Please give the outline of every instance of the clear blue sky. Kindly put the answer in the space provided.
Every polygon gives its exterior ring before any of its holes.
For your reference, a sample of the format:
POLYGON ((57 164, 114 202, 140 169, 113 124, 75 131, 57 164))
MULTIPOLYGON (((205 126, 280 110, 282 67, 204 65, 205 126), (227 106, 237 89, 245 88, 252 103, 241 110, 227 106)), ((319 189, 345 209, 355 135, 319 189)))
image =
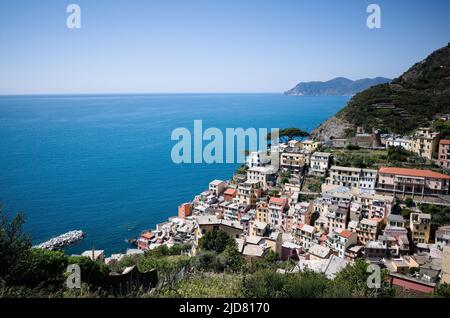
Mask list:
POLYGON ((300 81, 325 80, 338 76, 344 76, 353 79, 379 76, 396 77, 413 64, 450 41, 450 1, 378 0, 329 0, 131 0, 0 0, 0 94, 58 93, 199 92, 279 92, 290 88, 300 81), (382 29, 373 30, 366 28, 366 6, 371 3, 378 3, 382 10, 382 29), (66 6, 75 2, 81 6, 82 29, 72 31, 66 27, 66 6))

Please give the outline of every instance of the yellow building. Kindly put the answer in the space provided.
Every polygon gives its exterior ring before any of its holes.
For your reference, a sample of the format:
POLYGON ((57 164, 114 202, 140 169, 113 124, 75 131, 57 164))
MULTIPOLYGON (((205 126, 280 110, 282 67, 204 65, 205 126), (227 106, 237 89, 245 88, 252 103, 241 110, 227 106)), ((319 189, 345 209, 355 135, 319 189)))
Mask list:
POLYGON ((300 147, 305 150, 309 152, 310 153, 314 152, 321 144, 321 142, 315 141, 309 139, 302 142, 300 147))
POLYGON ((439 141, 439 133, 433 133, 430 128, 419 128, 413 138, 411 145, 411 151, 424 158, 430 160, 434 157, 437 152, 438 145, 439 141))
POLYGON ((256 220, 260 222, 268 223, 268 215, 269 211, 268 210, 268 206, 266 202, 260 202, 262 203, 258 204, 256 211, 256 220))
POLYGON ((431 218, 431 214, 419 213, 410 213, 410 229, 412 234, 412 238, 415 244, 422 243, 428 243, 430 238, 431 218))

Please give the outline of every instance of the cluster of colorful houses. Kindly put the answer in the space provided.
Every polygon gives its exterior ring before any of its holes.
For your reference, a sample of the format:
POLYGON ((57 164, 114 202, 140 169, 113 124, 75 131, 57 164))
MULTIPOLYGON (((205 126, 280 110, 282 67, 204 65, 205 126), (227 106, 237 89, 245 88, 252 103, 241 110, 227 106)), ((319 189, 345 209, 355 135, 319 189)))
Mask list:
MULTIPOLYGON (((432 231, 431 216, 413 207, 410 214, 406 219, 394 208, 407 196, 417 202, 435 203, 437 198, 448 196, 450 187, 450 176, 429 170, 387 167, 376 169, 365 169, 333 165, 332 153, 318 151, 320 143, 312 140, 300 141, 292 140, 278 146, 280 168, 276 169, 265 152, 250 152, 246 162, 246 175, 235 175, 230 181, 214 180, 209 183, 208 189, 194 197, 192 201, 181 204, 178 209, 178 215, 157 226, 155 230, 143 232, 137 241, 138 249, 129 253, 140 253, 164 244, 169 246, 186 242, 193 246, 191 253, 197 253, 199 239, 210 230, 222 230, 235 239, 240 252, 246 259, 261 258, 271 251, 276 252, 282 260, 293 259, 296 263, 295 272, 306 268, 324 273, 331 278, 344 267, 359 257, 390 270, 391 283, 411 292, 428 293, 433 292, 441 282, 450 283, 450 239, 450 226, 443 226, 432 231), (302 179, 305 175, 318 176, 323 181, 320 193, 306 193, 302 191, 302 179)), ((435 147, 439 144, 439 153, 448 151, 449 140, 439 140, 428 129, 421 129, 411 141, 397 138, 386 140, 386 144, 404 147, 428 158, 433 158, 435 147)), ((85 255, 97 257, 88 250, 85 255)), ((123 256, 118 254, 105 261, 123 256)))
POLYGON ((386 147, 394 146, 397 147, 401 147, 435 163, 445 168, 450 168, 450 139, 441 139, 439 132, 434 132, 429 128, 419 128, 414 135, 410 136, 387 135, 383 135, 381 139, 385 143, 386 147))

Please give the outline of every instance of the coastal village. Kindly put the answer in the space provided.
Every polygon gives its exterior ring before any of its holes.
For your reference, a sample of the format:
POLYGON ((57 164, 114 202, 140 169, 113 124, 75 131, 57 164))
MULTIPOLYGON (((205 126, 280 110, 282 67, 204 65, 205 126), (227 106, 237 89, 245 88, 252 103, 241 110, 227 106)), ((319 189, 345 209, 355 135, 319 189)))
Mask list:
POLYGON ((235 239, 238 250, 245 259, 263 258, 270 251, 277 253, 281 260, 292 260, 296 264, 292 272, 308 269, 323 273, 331 279, 342 269, 359 258, 388 270, 390 283, 405 291, 422 294, 434 292, 440 283, 450 283, 450 225, 432 226, 433 215, 422 211, 420 207, 424 204, 442 207, 450 206, 450 175, 445 173, 450 164, 450 140, 440 138, 440 134, 428 128, 420 128, 411 136, 382 135, 376 131, 368 134, 358 127, 356 135, 347 140, 316 141, 313 137, 306 140, 290 140, 278 146, 280 168, 274 169, 266 152, 249 152, 245 163, 230 180, 212 180, 203 192, 178 207, 178 214, 150 231, 144 231, 136 241, 137 248, 127 250, 127 254, 114 254, 107 258, 102 250, 85 251, 82 255, 108 263, 122 259, 125 255, 140 254, 163 245, 192 244, 190 255, 195 255, 198 251, 199 239, 209 231, 222 230, 235 239), (386 152, 387 148, 406 151, 420 161, 421 167, 410 168, 407 161, 399 166, 382 165, 376 168, 364 168, 340 165, 342 152, 349 153, 362 150, 366 153, 386 152))

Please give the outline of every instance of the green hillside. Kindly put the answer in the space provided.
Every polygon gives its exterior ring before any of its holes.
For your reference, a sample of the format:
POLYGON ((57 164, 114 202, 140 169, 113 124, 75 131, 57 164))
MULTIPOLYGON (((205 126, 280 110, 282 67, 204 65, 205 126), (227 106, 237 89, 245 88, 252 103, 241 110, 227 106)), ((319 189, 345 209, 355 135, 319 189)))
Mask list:
POLYGON ((363 126, 368 132, 374 127, 388 132, 407 133, 420 126, 429 125, 431 121, 437 114, 450 113, 450 43, 445 47, 437 50, 421 62, 417 63, 401 76, 395 79, 389 84, 382 84, 369 88, 354 96, 349 102, 347 106, 338 113, 337 117, 357 126, 363 126))

